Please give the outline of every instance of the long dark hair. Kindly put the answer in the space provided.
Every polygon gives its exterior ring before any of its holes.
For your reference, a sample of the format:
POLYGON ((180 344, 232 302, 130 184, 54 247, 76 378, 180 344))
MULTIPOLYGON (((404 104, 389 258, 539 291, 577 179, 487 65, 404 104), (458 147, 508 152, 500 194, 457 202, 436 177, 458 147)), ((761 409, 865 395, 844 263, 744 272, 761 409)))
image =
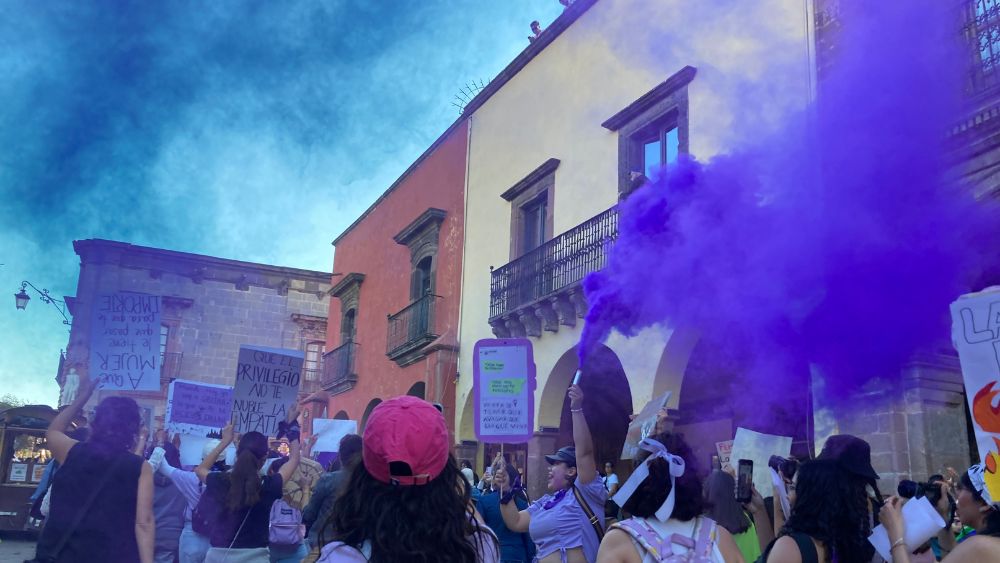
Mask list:
POLYGON ((128 452, 135 448, 139 430, 142 423, 138 404, 132 399, 127 397, 111 396, 103 399, 97 407, 88 442, 100 449, 110 452, 128 452))
MULTIPOLYGON (((683 475, 675 479, 675 503, 671 518, 681 521, 688 521, 703 514, 705 510, 705 504, 702 494, 702 483, 698 475, 698 469, 693 451, 680 434, 666 432, 650 437, 665 446, 670 453, 684 459, 686 468, 683 475)), ((654 516, 656 512, 665 501, 671 490, 669 462, 661 458, 649 462, 649 475, 638 487, 635 492, 621 508, 633 516, 646 518, 654 516)), ((649 452, 642 451, 640 456, 636 461, 641 463, 649 456, 649 452)))
POLYGON ((475 543, 471 543, 467 538, 475 532, 474 515, 470 502, 471 492, 453 456, 449 455, 448 461, 440 475, 425 485, 409 486, 395 486, 378 481, 368 472, 363 463, 358 463, 352 470, 336 501, 336 509, 321 531, 321 544, 326 543, 323 538, 325 531, 329 529, 334 540, 359 548, 367 541, 372 545, 370 563, 388 563, 405 560, 415 563, 476 563, 480 552, 484 551, 483 534, 475 534, 475 543))
POLYGON ((796 533, 805 534, 822 543, 826 548, 827 562, 835 557, 840 561, 868 561, 872 553, 867 540, 871 530, 865 485, 861 480, 854 479, 833 460, 820 459, 804 463, 797 472, 796 483, 796 499, 790 515, 781 532, 781 536, 796 533))
POLYGON ((243 508, 252 506, 260 500, 260 478, 258 474, 268 453, 268 445, 267 438, 259 432, 250 432, 243 435, 239 442, 236 459, 231 471, 225 474, 229 481, 229 490, 226 504, 228 509, 234 512, 243 508))
MULTIPOLYGON (((1000 537, 1000 511, 994 507, 985 515, 984 528, 976 531, 978 535, 986 535, 996 537, 1000 537)), ((973 485, 972 481, 967 472, 963 472, 961 476, 961 481, 962 487, 971 492, 978 503, 987 504, 984 498, 973 485)))
POLYGON ((707 516, 726 529, 733 535, 745 532, 749 527, 750 523, 743 508, 735 499, 735 480, 732 475, 720 470, 714 470, 709 476, 705 485, 705 498, 708 505, 707 516))

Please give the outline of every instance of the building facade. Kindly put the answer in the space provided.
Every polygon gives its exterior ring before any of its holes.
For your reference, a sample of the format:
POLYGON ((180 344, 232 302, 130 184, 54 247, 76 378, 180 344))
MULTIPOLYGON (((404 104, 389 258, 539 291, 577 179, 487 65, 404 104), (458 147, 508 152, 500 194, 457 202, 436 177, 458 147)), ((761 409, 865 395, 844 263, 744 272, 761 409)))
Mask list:
MULTIPOLYGON (((491 458, 497 446, 475 444, 472 398, 473 343, 486 337, 525 337, 531 339, 538 375, 533 439, 527 445, 508 449, 526 472, 531 493, 537 496, 545 487, 544 455, 571 441, 566 390, 578 365, 576 349, 588 304, 579 284, 587 273, 600 269, 617 234, 617 204, 662 166, 670 167, 682 153, 691 153, 704 160, 746 141, 749 134, 773 126, 772 116, 807 105, 810 98, 812 33, 810 5, 792 0, 732 4, 723 12, 693 2, 576 1, 527 48, 465 109, 470 124, 464 271, 462 291, 457 427, 461 457, 491 458)), ((711 448, 717 440, 729 440, 744 415, 731 410, 695 416, 697 402, 718 399, 701 396, 699 384, 685 386, 690 370, 703 370, 712 350, 698 350, 699 336, 687 327, 657 326, 628 339, 613 333, 596 354, 602 366, 584 377, 585 413, 595 433, 599 463, 618 460, 630 415, 667 390, 676 427, 711 448)), ((696 452, 707 461, 710 450, 696 452)))
POLYGON ((467 128, 462 119, 451 126, 361 217, 333 242, 335 249, 328 327, 322 384, 332 417, 357 421, 362 429, 370 412, 383 400, 408 393, 442 405, 448 421, 453 421, 464 216, 463 196, 466 170, 467 128))
MULTIPOLYGON (((72 368, 85 380, 89 375, 91 312, 98 295, 121 291, 144 293, 160 297, 161 327, 158 335, 161 361, 160 391, 128 392, 139 404, 151 429, 163 428, 168 384, 175 379, 232 386, 235 379, 239 347, 245 344, 304 351, 306 358, 300 385, 300 398, 319 390, 325 341, 331 273, 238 261, 98 239, 73 241, 81 263, 76 297, 67 297, 67 304, 74 317, 65 358, 59 376, 60 387, 64 386, 66 373, 72 368)), ((108 392, 98 391, 92 401, 94 405, 108 392)))

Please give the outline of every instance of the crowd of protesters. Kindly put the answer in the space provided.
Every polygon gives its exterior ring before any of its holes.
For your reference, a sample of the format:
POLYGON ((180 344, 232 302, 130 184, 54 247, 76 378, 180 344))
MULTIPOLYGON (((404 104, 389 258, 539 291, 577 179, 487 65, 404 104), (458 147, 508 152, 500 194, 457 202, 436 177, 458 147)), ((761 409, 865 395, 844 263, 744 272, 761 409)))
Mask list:
POLYGON ((237 436, 230 425, 204 447, 201 463, 190 472, 181 467, 179 441, 160 432, 147 444, 137 403, 123 396, 102 399, 87 431, 68 429, 97 386, 87 381, 74 402, 54 419, 46 435, 54 461, 32 501, 46 507, 35 562, 181 563, 222 562, 359 562, 646 563, 665 561, 798 563, 883 561, 868 538, 877 525, 885 529, 893 562, 942 560, 950 563, 1000 561, 1000 499, 991 499, 983 465, 931 482, 937 510, 947 524, 925 545, 908 545, 902 497, 881 495, 867 442, 847 434, 830 437, 816 459, 775 461, 775 494, 764 500, 754 486, 748 503, 736 501, 737 480, 729 467, 702 472, 684 435, 667 431, 663 415, 652 434, 641 441, 630 474, 620 481, 611 462, 600 465, 584 412, 584 392, 574 384, 568 391, 574 444, 545 456, 549 466, 546 495, 530 500, 520 470, 499 454, 479 477, 470 463, 456 460, 443 414, 429 402, 407 396, 387 400, 371 411, 362 436, 348 435, 341 440, 336 466, 310 484, 309 501, 292 499, 288 489, 308 454, 309 444, 301 446, 297 407, 290 410, 274 438, 289 446, 284 456, 270 449, 271 438, 256 431, 237 436), (226 466, 224 451, 235 442, 235 462, 226 466))

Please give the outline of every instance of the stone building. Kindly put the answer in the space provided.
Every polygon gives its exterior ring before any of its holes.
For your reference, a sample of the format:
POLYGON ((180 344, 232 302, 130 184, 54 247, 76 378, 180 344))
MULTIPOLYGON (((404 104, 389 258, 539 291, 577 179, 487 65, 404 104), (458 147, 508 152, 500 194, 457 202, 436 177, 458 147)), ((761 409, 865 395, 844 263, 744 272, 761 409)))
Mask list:
MULTIPOLYGON (((88 375, 90 351, 90 312, 97 295, 121 290, 161 296, 160 350, 160 391, 127 393, 139 403, 148 424, 155 429, 163 426, 168 383, 175 378, 215 384, 232 385, 235 377, 239 347, 243 344, 301 350, 306 357, 299 396, 318 390, 326 335, 326 317, 329 305, 330 273, 239 261, 98 239, 73 241, 81 263, 76 296, 65 298, 74 318, 59 383, 62 389, 66 374, 72 367, 85 379, 88 375)), ((93 400, 94 405, 106 392, 98 391, 93 400)))

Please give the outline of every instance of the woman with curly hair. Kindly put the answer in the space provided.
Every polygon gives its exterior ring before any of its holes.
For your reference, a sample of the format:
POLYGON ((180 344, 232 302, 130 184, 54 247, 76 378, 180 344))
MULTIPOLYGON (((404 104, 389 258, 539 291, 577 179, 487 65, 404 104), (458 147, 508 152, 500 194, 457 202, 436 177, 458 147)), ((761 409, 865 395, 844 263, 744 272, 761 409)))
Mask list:
MULTIPOLYGON (((963 525, 973 528, 974 532, 957 544, 948 527, 943 528, 937 535, 943 552, 947 555, 941 560, 950 563, 975 563, 987 561, 1000 561, 1000 500, 993 499, 985 483, 985 467, 977 463, 962 475, 957 487, 956 512, 963 525)), ((893 560, 897 563, 909 563, 911 547, 905 544, 906 527, 901 515, 903 500, 898 497, 892 497, 886 501, 880 514, 889 538, 893 560)), ((944 518, 948 517, 951 509, 946 491, 942 490, 937 508, 944 518)))
POLYGON ((418 563, 492 563, 500 560, 496 537, 477 518, 471 502, 470 489, 450 451, 450 440, 443 416, 432 404, 411 395, 388 400, 378 405, 368 417, 362 441, 362 462, 353 469, 336 502, 336 509, 329 523, 322 527, 320 543, 327 543, 326 530, 330 528, 333 542, 323 544, 319 559, 320 563, 349 562, 393 563, 403 561, 418 563))
POLYGON ((867 538, 871 532, 870 515, 864 483, 852 477, 835 459, 819 459, 802 464, 795 476, 795 497, 790 516, 779 533, 779 537, 768 547, 763 556, 764 563, 809 563, 838 561, 843 562, 862 562, 871 560, 871 551, 867 538))
POLYGON ((53 420, 46 433, 47 445, 61 469, 53 477, 50 513, 37 546, 36 560, 61 562, 96 561, 112 563, 153 562, 155 533, 153 510, 153 476, 151 468, 141 457, 134 454, 141 423, 138 405, 130 397, 105 397, 97 407, 89 438, 81 443, 65 434, 68 425, 87 402, 98 385, 98 379, 90 379, 84 383, 74 402, 53 420))
POLYGON ((679 434, 661 433, 640 441, 640 464, 613 499, 632 518, 613 524, 601 543, 597 559, 598 563, 644 563, 661 561, 672 554, 695 561, 709 561, 715 563, 740 563, 744 560, 729 531, 703 515, 707 509, 703 494, 701 480, 698 476, 693 451, 679 434))

